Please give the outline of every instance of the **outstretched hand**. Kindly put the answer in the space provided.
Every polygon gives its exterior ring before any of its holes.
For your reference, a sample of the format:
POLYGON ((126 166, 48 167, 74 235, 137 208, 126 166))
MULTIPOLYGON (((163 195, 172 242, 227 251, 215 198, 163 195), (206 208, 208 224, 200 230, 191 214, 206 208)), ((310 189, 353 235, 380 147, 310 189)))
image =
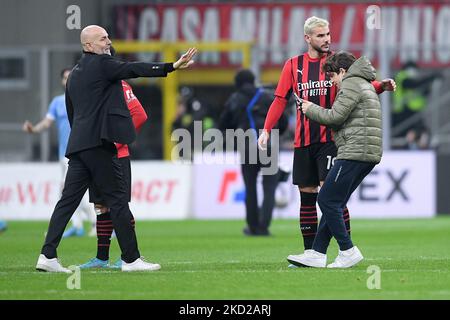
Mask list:
POLYGON ((382 90, 383 89, 385 91, 395 91, 396 89, 396 82, 392 79, 388 78, 381 81, 382 90))
POLYGON ((189 49, 186 53, 181 56, 179 60, 174 63, 173 64, 174 69, 183 69, 187 68, 195 62, 192 59, 195 55, 197 53, 197 49, 195 48, 189 48, 189 49))

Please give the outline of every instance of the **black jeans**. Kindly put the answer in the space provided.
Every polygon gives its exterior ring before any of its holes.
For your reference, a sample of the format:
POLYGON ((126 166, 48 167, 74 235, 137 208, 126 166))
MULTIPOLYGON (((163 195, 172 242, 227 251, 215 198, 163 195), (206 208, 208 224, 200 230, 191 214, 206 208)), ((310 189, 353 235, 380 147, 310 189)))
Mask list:
POLYGON ((124 179, 120 162, 117 158, 114 144, 106 144, 103 146, 81 151, 71 156, 62 195, 55 208, 50 221, 48 230, 44 245, 41 252, 48 258, 53 258, 57 256, 56 250, 58 246, 65 228, 71 217, 78 206, 89 185, 93 183, 98 187, 106 204, 110 209, 113 224, 122 253, 122 260, 128 263, 135 261, 140 256, 135 232, 131 224, 131 212, 128 205, 128 197, 124 179))
POLYGON ((343 211, 351 195, 364 179, 371 171, 375 167, 375 163, 347 160, 336 160, 318 194, 318 203, 322 212, 322 216, 313 245, 314 250, 322 253, 326 253, 331 238, 334 237, 338 243, 339 247, 341 251, 354 247, 351 238, 346 229, 343 217, 343 211))
POLYGON ((275 192, 279 178, 279 174, 269 175, 263 175, 263 190, 264 196, 261 210, 261 214, 258 206, 257 193, 257 180, 258 174, 261 168, 261 164, 242 164, 241 169, 246 190, 245 202, 246 208, 246 219, 248 226, 252 232, 265 231, 269 228, 272 218, 272 214, 275 202, 275 192))

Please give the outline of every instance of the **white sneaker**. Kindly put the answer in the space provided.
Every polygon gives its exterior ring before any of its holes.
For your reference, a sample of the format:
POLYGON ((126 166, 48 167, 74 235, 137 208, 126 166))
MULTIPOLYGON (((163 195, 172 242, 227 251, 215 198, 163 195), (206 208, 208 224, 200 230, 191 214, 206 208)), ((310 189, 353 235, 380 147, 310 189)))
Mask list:
POLYGON ((345 251, 339 251, 339 253, 334 262, 328 265, 327 268, 348 268, 353 266, 363 260, 363 257, 359 249, 355 246, 345 251))
POLYGON ((327 256, 326 255, 311 249, 307 250, 305 250, 303 254, 297 255, 290 255, 286 258, 290 263, 299 267, 313 267, 322 268, 326 267, 327 256))
POLYGON ((135 260, 135 261, 131 263, 127 263, 124 261, 122 261, 122 265, 121 270, 125 272, 142 271, 155 271, 160 269, 162 267, 158 264, 156 264, 144 261, 142 257, 135 260))
MULTIPOLYGON (((304 267, 306 266, 298 266, 291 263, 291 264, 288 265, 288 268, 294 268, 292 269, 304 267)), ((308 251, 314 251, 311 249, 307 249, 303 252, 306 253, 308 251)))
POLYGON ((49 259, 44 256, 46 255, 40 254, 38 260, 36 267, 36 270, 41 271, 47 272, 68 273, 72 273, 71 269, 64 268, 59 262, 57 258, 49 259))

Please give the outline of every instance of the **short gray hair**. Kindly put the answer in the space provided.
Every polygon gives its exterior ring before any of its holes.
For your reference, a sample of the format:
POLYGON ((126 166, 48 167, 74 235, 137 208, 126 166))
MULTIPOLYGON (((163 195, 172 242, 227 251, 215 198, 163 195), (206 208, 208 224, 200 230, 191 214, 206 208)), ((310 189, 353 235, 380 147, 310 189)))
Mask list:
POLYGON ((307 19, 304 24, 304 33, 305 35, 309 35, 311 34, 313 29, 317 27, 327 27, 329 26, 329 22, 327 20, 314 16, 312 16, 307 19))

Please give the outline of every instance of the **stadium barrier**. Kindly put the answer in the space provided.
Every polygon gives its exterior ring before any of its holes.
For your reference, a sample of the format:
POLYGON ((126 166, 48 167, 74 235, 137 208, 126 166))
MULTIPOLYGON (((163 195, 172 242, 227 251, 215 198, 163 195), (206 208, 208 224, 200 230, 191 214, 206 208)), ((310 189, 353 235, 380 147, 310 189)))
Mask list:
MULTIPOLYGON (((132 172, 133 179, 131 209, 136 218, 141 220, 164 219, 184 219, 192 217, 198 219, 243 219, 245 215, 244 201, 245 191, 237 159, 228 164, 211 164, 214 160, 207 163, 196 158, 193 165, 159 161, 133 161, 132 172)), ((436 160, 434 152, 429 151, 417 152, 405 151, 385 152, 382 161, 363 182, 353 195, 349 202, 349 208, 353 218, 405 218, 432 217, 436 215, 436 160)), ((61 169, 58 163, 17 163, 13 164, 0 164, 0 219, 15 220, 48 220, 59 197, 61 184, 60 179, 61 169)), ((277 207, 274 212, 274 218, 298 218, 299 198, 297 188, 291 184, 291 176, 288 181, 280 184, 276 196, 277 207)), ((279 161, 289 166, 292 162, 292 152, 282 152, 279 161)), ((233 153, 228 159, 236 159, 233 153)), ((224 155, 215 156, 223 159, 224 155)))

